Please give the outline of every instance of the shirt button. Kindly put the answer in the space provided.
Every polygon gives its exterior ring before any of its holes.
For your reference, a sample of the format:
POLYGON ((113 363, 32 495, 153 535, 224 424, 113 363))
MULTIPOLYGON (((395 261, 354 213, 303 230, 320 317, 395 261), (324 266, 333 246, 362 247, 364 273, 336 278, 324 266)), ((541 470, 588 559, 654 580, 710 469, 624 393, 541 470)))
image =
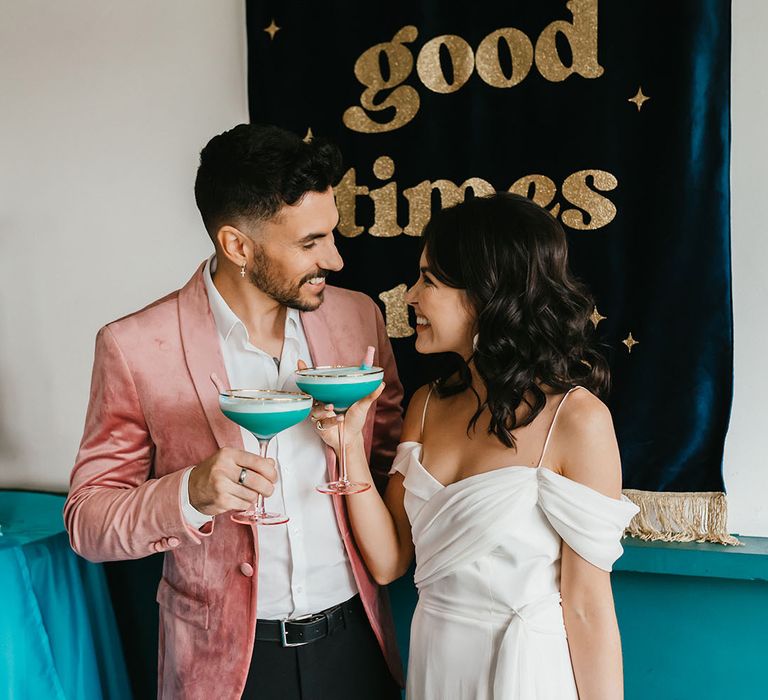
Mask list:
POLYGON ((303 591, 303 587, 298 585, 296 589, 297 593, 302 593, 303 591))
POLYGON ((249 577, 253 575, 254 571, 253 567, 247 562, 242 562, 239 567, 240 571, 244 576, 249 577))

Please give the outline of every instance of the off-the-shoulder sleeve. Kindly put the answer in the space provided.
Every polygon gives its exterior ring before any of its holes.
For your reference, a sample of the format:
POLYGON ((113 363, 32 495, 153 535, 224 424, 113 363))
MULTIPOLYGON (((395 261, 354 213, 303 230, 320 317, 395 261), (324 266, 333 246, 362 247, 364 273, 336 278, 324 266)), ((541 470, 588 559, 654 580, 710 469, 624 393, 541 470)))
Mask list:
POLYGON ((397 472, 404 476, 408 475, 410 465, 414 457, 417 457, 420 448, 420 444, 416 442, 404 442, 398 444, 392 466, 388 474, 390 476, 397 472))
POLYGON ((444 488, 423 467, 420 463, 422 448, 421 442, 409 441, 398 445, 390 475, 397 472, 404 476, 403 485, 406 491, 406 509, 409 513, 409 517, 414 516, 424 502, 428 501, 434 494, 444 488))
POLYGON ((613 565, 623 552, 620 540, 627 525, 639 509, 636 505, 623 496, 619 499, 613 499, 585 485, 562 476, 544 468, 539 468, 539 505, 553 527, 567 544, 584 559, 601 569, 610 572, 613 565))

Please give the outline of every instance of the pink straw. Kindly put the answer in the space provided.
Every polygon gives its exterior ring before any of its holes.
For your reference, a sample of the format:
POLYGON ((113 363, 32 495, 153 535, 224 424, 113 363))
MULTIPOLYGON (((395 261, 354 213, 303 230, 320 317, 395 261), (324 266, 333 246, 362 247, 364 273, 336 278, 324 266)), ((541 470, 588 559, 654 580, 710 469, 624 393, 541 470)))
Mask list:
POLYGON ((375 350, 374 346, 368 346, 366 353, 365 358, 361 364, 361 369, 365 370, 369 369, 373 366, 375 350))

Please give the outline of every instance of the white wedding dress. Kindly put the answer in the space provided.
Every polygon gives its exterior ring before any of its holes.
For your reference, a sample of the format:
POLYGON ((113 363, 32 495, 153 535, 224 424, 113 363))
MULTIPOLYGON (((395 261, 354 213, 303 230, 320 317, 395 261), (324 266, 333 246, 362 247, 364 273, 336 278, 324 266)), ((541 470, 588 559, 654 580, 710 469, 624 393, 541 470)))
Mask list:
MULTIPOLYGON (((404 505, 411 524, 416 558, 415 582, 420 596, 412 621, 407 683, 407 700, 578 700, 560 603, 559 583, 562 540, 593 565, 608 571, 623 551, 619 538, 638 508, 624 497, 618 501, 543 467, 510 466, 471 476, 445 487, 421 465, 421 442, 401 443, 391 471, 404 474, 404 505)), ((557 417, 556 411, 542 454, 542 460, 557 417)))

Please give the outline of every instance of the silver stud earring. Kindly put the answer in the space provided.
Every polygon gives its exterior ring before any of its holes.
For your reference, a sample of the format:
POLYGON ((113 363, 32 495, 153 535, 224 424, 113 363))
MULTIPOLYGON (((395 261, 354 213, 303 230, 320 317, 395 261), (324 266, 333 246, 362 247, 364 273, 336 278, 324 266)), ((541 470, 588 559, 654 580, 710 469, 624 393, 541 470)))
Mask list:
POLYGON ((246 274, 246 265, 244 262, 240 270, 240 276, 243 278, 245 278, 246 274))

